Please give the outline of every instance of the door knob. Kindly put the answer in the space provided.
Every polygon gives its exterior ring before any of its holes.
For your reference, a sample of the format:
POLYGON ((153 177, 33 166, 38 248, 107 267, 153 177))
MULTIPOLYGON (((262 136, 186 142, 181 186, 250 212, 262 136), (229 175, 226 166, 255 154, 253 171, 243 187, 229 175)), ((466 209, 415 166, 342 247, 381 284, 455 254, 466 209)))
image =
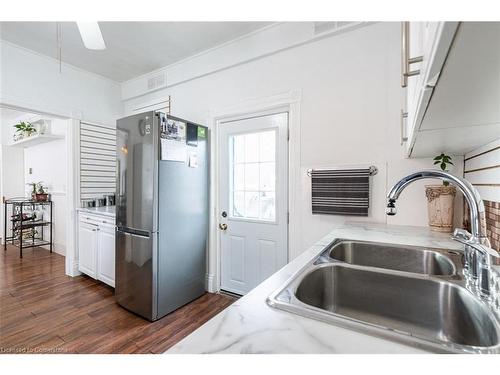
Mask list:
POLYGON ((224 231, 227 230, 227 224, 223 223, 225 224, 219 223, 219 228, 224 231))

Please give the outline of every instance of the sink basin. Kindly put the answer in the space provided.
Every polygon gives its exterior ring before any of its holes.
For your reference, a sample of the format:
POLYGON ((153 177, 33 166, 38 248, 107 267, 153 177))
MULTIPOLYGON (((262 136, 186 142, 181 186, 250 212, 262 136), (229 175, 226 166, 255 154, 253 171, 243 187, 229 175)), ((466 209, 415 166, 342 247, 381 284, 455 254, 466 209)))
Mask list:
POLYGON ((323 265, 308 274, 298 283, 294 296, 304 304, 338 316, 385 328, 408 335, 431 341, 455 344, 463 346, 489 347, 500 344, 500 335, 496 324, 486 306, 466 290, 449 282, 415 278, 346 267, 339 265, 323 265))
POLYGON ((270 306, 296 314, 408 344, 412 346, 439 352, 472 353, 500 353, 500 313, 467 289, 462 273, 461 253, 446 250, 347 240, 335 241, 288 280, 286 284, 271 295, 267 301, 270 306))
POLYGON ((452 275, 456 273, 455 267, 452 261, 447 257, 436 251, 429 250, 425 248, 413 247, 404 247, 400 246, 369 242, 348 241, 344 240, 334 244, 330 251, 329 256, 336 260, 356 265, 383 268, 415 273, 431 275, 452 275))

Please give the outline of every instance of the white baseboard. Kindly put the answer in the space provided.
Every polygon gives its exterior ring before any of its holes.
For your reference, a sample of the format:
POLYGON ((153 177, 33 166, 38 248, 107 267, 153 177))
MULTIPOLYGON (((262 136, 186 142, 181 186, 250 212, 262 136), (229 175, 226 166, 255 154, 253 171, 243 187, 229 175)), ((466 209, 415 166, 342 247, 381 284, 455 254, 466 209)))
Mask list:
POLYGON ((78 265, 79 267, 78 261, 74 261, 71 266, 71 267, 68 274, 68 272, 65 273, 69 276, 74 277, 81 275, 81 273, 79 270, 78 265))
POLYGON ((62 244, 58 243, 53 243, 53 252, 54 252, 60 255, 65 256, 66 254, 66 246, 62 244))
POLYGON ((207 273, 205 278, 206 282, 206 290, 211 293, 215 293, 218 292, 218 289, 216 285, 215 284, 215 276, 212 274, 207 273))

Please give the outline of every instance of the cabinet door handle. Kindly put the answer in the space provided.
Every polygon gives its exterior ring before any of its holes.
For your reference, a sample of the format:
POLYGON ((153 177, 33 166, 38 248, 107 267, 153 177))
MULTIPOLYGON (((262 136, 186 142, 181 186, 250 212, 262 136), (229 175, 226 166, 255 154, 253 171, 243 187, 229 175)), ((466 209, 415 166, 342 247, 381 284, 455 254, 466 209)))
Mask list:
POLYGON ((401 23, 401 71, 402 69, 401 85, 403 88, 407 86, 408 81, 408 77, 418 75, 420 74, 420 70, 418 69, 411 71, 410 66, 411 64, 418 63, 423 61, 423 56, 419 56, 410 58, 409 54, 410 26, 410 21, 405 21, 401 23))
POLYGON ((404 125, 405 119, 409 118, 408 117, 408 112, 401 110, 400 121, 400 137, 401 141, 400 143, 401 145, 408 140, 408 138, 405 134, 405 123, 404 125))

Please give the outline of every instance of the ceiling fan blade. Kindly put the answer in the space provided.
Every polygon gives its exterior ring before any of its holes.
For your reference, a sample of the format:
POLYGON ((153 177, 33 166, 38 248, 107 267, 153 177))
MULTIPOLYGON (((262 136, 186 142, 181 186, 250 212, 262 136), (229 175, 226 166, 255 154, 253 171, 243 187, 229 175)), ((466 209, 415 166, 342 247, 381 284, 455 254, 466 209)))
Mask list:
POLYGON ((84 44, 87 49, 96 50, 102 50, 107 49, 99 26, 97 22, 77 22, 77 24, 82 40, 84 44))

